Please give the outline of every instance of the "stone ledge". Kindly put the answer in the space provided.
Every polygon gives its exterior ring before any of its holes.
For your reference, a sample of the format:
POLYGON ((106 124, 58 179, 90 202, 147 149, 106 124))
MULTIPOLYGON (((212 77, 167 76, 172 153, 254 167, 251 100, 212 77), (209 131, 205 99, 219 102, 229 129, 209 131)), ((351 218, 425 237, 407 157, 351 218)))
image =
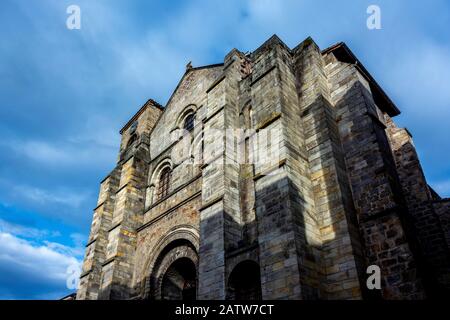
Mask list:
POLYGON ((411 132, 410 132, 406 127, 402 129, 405 130, 407 134, 408 134, 410 138, 413 138, 413 136, 411 132))
POLYGON ((282 114, 280 113, 273 113, 272 115, 267 118, 259 125, 258 126, 256 130, 257 132, 261 130, 262 130, 267 127, 271 124, 275 122, 277 120, 281 118, 282 114))
POLYGON ((102 263, 102 267, 103 267, 113 262, 113 260, 114 262, 117 256, 114 256, 108 259, 102 263))
POLYGON ((313 103, 311 103, 311 104, 303 109, 300 115, 301 118, 303 118, 311 114, 311 111, 317 106, 313 103))
POLYGON ((142 145, 144 145, 148 147, 150 147, 150 144, 146 142, 142 141, 140 141, 136 146, 136 150, 142 145))
POLYGON ((233 59, 231 59, 225 66, 224 64, 223 71, 224 71, 230 67, 236 60, 234 57, 233 59))
POLYGON ((254 176, 253 179, 255 182, 261 178, 266 176, 271 172, 277 169, 282 168, 285 164, 286 166, 286 159, 281 159, 278 164, 271 167, 263 172, 260 173, 254 176))
POLYGON ((82 273, 79 278, 80 279, 81 279, 89 275, 93 270, 94 269, 91 269, 87 271, 82 273))
POLYGON ((107 179, 111 177, 112 173, 112 172, 115 170, 111 171, 111 173, 110 173, 100 181, 100 185, 104 183, 107 179))
POLYGON ((403 206, 397 205, 390 208, 374 213, 368 214, 364 214, 361 218, 360 220, 362 223, 367 222, 374 220, 390 215, 395 214, 399 215, 401 213, 402 207, 403 206))
POLYGON ((226 104, 221 107, 217 109, 219 110, 214 111, 214 113, 209 116, 205 117, 207 118, 202 119, 203 124, 205 124, 207 122, 223 110, 225 109, 226 104))
POLYGON ((118 227, 123 223, 121 222, 118 223, 112 227, 107 231, 108 233, 112 231, 118 227))
MULTIPOLYGON (((170 208, 162 213, 156 217, 150 220, 141 226, 137 228, 136 227, 136 232, 139 232, 145 229, 152 224, 157 221, 174 211, 183 205, 189 202, 199 196, 201 196, 201 191, 198 191, 189 197, 183 200, 176 205, 170 208)), ((149 209, 148 211, 145 213, 148 213, 149 209)))
POLYGON ((275 65, 271 67, 265 71, 254 80, 250 83, 250 87, 257 83, 258 82, 268 74, 272 71, 278 67, 275 65))
POLYGON ((166 152, 174 147, 179 141, 178 139, 176 140, 171 142, 165 149, 158 151, 158 154, 152 159, 148 161, 145 162, 149 165, 150 165, 153 163, 158 163, 168 155, 165 155, 166 152))
POLYGON ((214 81, 214 82, 206 91, 207 94, 223 81, 226 77, 226 75, 222 75, 221 77, 214 81))
POLYGON ((260 245, 256 242, 241 248, 235 249, 225 254, 225 257, 228 258, 234 257, 246 252, 256 249, 260 245))
POLYGON ((115 194, 117 195, 119 193, 129 185, 128 181, 126 184, 125 184, 117 190, 115 194))
MULTIPOLYGON (((152 209, 168 199, 178 192, 192 183, 203 176, 202 175, 201 173, 197 175, 196 176, 185 183, 181 185, 172 191, 166 196, 163 198, 158 200, 149 207, 146 209, 144 209, 144 214, 145 214, 152 209)), ((149 186, 146 187, 150 187, 150 184, 149 186)))
POLYGON ((202 211, 219 202, 223 200, 224 198, 224 196, 222 195, 208 202, 200 207, 199 211, 202 211))
POLYGON ((104 205, 107 200, 105 200, 102 202, 93 209, 93 211, 95 211, 99 208, 104 205))
POLYGON ((94 239, 88 242, 85 246, 86 248, 89 247, 89 246, 97 241, 97 238, 94 238, 94 239))
POLYGON ((308 104, 307 106, 301 105, 301 109, 300 118, 304 118, 315 113, 316 112, 316 108, 320 110, 319 112, 321 112, 321 110, 324 110, 326 114, 330 109, 330 115, 331 117, 332 115, 334 120, 333 110, 332 112, 333 107, 331 106, 335 105, 326 97, 325 97, 323 93, 319 93, 315 99, 315 101, 308 104))
MULTIPOLYGON (((203 165, 202 163, 201 169, 203 169, 214 163, 214 162, 222 157, 225 157, 225 151, 222 152, 213 158, 212 159, 208 159, 208 162, 205 162, 203 165)), ((223 162, 222 164, 224 164, 223 162)))
POLYGON ((131 159, 135 157, 135 154, 133 154, 128 157, 124 159, 120 160, 119 159, 118 166, 122 166, 127 162, 131 160, 131 159))

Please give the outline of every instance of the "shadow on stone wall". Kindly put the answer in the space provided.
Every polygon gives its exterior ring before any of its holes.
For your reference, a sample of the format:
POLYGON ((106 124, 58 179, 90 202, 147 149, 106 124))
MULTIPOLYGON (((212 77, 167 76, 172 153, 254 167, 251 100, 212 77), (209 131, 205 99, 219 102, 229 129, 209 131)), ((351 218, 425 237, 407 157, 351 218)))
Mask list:
MULTIPOLYGON (((293 181, 287 172, 278 176, 263 177, 255 184, 264 186, 255 188, 255 220, 237 223, 233 216, 222 210, 201 223, 214 226, 219 222, 225 224, 223 251, 214 252, 218 257, 223 256, 225 265, 223 269, 224 291, 228 291, 230 276, 236 266, 245 261, 253 261, 260 266, 262 298, 281 299, 319 299, 340 298, 332 293, 349 289, 356 290, 354 298, 378 299, 382 298, 395 299, 414 296, 417 283, 422 282, 428 297, 437 297, 448 294, 448 289, 437 280, 444 275, 439 265, 448 266, 448 251, 441 247, 445 242, 442 233, 422 233, 420 229, 429 222, 425 209, 422 220, 408 211, 405 198, 385 130, 374 118, 376 114, 371 115, 361 110, 361 101, 355 101, 355 93, 360 91, 363 99, 371 94, 364 86, 355 84, 333 108, 322 96, 305 109, 315 113, 311 135, 318 135, 319 143, 330 143, 332 152, 318 157, 315 166, 335 170, 322 183, 320 190, 316 190, 314 184, 305 185, 305 180, 298 180, 299 171, 293 181), (366 290, 366 267, 373 264, 381 267, 383 292, 366 290), (321 235, 322 228, 330 226, 333 236, 311 242, 310 232, 321 235), (321 205, 327 206, 328 216, 315 215, 315 211, 321 205), (316 200, 313 205, 303 195, 306 187, 316 200), (350 118, 343 120, 341 108, 349 108, 350 118), (345 121, 352 122, 351 128, 343 128, 345 121), (367 166, 362 170, 357 166, 365 161, 367 166), (342 223, 347 223, 347 229, 339 229, 342 223), (346 130, 352 131, 350 135, 341 136, 346 130), (316 196, 319 191, 322 195, 319 202, 316 196), (347 255, 348 263, 340 258, 347 255)), ((125 299, 129 292, 132 298, 158 298, 158 280, 154 274, 149 274, 134 288, 117 285, 111 287, 110 299, 125 299)), ((289 150, 289 155, 298 161, 302 157, 294 150, 289 150)), ((288 161, 279 170, 293 170, 292 164, 288 161)), ((411 146, 405 145, 401 152, 408 152, 411 146)), ((431 223, 439 230, 439 221, 431 223)), ((430 211, 434 211, 429 203, 425 205, 430 211)), ((303 126, 300 115, 298 121, 303 126)))
POLYGON ((418 266, 422 269, 422 274, 427 295, 431 298, 435 298, 450 297, 450 254, 446 239, 445 226, 445 217, 450 217, 450 210, 440 215, 433 203, 432 197, 425 180, 414 146, 409 142, 402 145, 395 153, 398 165, 399 173, 402 177, 402 183, 403 190, 407 203, 406 223, 409 230, 407 230, 414 239, 415 250, 417 251, 418 266))

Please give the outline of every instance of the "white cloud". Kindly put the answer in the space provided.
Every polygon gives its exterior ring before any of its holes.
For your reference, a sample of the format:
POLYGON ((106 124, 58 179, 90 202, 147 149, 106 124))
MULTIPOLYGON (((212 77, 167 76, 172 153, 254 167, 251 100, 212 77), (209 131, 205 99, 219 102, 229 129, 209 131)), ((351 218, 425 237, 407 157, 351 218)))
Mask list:
MULTIPOLYGON (((91 139, 87 139, 87 135, 82 135, 70 138, 65 142, 54 143, 45 141, 33 140, 12 140, 0 142, 0 144, 12 150, 16 153, 27 158, 36 163, 56 167, 74 167, 80 167, 88 165, 92 166, 99 165, 103 166, 106 163, 113 163, 115 154, 117 153, 118 147, 113 147, 110 142, 111 134, 102 135, 102 130, 98 130, 97 133, 92 135, 91 139)), ((103 130, 103 132, 110 132, 107 130, 103 130)))
POLYGON ((120 127, 120 124, 110 118, 106 115, 90 114, 86 122, 82 124, 82 127, 76 135, 68 136, 68 142, 74 145, 76 145, 83 149, 91 145, 102 148, 109 149, 111 153, 115 153, 119 150, 120 135, 118 130, 115 130, 116 127, 120 127))
POLYGON ((20 153, 21 153, 29 158, 39 162, 52 163, 63 163, 72 162, 73 160, 68 153, 46 142, 36 141, 29 141, 27 142, 14 144, 14 148, 20 153))
POLYGON ((87 237, 85 234, 77 233, 72 233, 70 236, 72 240, 76 247, 79 247, 84 248, 84 246, 86 243, 87 237))
POLYGON ((11 223, 0 218, 0 232, 8 233, 16 236, 28 238, 38 239, 56 237, 61 235, 59 231, 52 231, 43 229, 39 229, 25 226, 17 224, 11 223))
POLYGON ((64 251, 54 244, 50 245, 37 245, 29 241, 21 239, 9 233, 0 232, 0 264, 3 270, 8 269, 15 272, 20 272, 26 278, 33 277, 37 281, 65 284, 67 276, 66 272, 68 267, 72 265, 76 265, 80 263, 75 256, 70 254, 68 250, 64 251))
POLYGON ((42 231, 13 224, 0 220, 0 299, 58 299, 74 291, 66 286, 74 281, 74 270, 80 270, 85 247, 81 239, 86 237, 76 233, 71 235, 74 245, 68 246, 57 242, 45 241, 39 244, 40 238, 28 240, 21 238, 53 234, 46 230, 42 231))
POLYGON ((68 246, 55 242, 48 241, 44 241, 44 243, 48 249, 63 255, 66 256, 74 257, 78 257, 82 258, 84 253, 84 249, 81 245, 79 246, 72 247, 68 246))
POLYGON ((89 197, 89 193, 82 193, 64 190, 56 190, 50 191, 30 186, 23 185, 19 185, 13 187, 14 192, 19 195, 23 199, 27 199, 37 204, 44 205, 51 204, 64 205, 77 208, 81 206, 89 197))

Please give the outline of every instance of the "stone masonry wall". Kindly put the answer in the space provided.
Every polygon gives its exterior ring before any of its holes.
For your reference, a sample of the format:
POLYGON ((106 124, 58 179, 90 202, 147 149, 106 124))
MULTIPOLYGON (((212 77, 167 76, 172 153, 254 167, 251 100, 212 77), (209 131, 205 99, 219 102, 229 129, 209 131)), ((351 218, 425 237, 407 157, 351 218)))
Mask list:
POLYGON ((380 266, 382 275, 382 294, 384 298, 391 299, 420 298, 424 296, 421 279, 418 277, 416 263, 405 230, 404 221, 401 217, 405 214, 404 201, 401 197, 398 180, 383 125, 378 118, 376 109, 368 83, 363 78, 354 65, 338 61, 334 56, 328 56, 327 61, 327 69, 329 77, 331 97, 336 109, 338 127, 345 156, 345 160, 360 228, 365 243, 367 264, 380 266))
MULTIPOLYGON (((310 37, 291 50, 278 37, 273 36, 252 53, 245 54, 235 49, 231 50, 220 64, 194 68, 189 64, 184 75, 164 108, 152 100, 148 101, 121 130, 122 137, 117 166, 102 182, 86 251, 77 299, 161 299, 162 284, 166 272, 177 259, 189 259, 197 270, 196 297, 200 299, 225 299, 235 297, 238 289, 233 279, 246 278, 235 271, 259 267, 260 287, 252 291, 266 299, 419 299, 448 292, 450 283, 448 266, 450 206, 429 189, 408 131, 395 127, 392 117, 399 113, 361 64, 343 44, 321 51, 310 37), (382 291, 369 291, 366 286, 366 267, 374 264, 381 268, 382 291), (171 174, 167 193, 158 194, 161 172, 169 167, 171 174), (184 120, 189 113, 195 116, 194 127, 189 133, 183 130, 184 120)), ((172 296, 180 296, 172 287, 172 296)))
POLYGON ((406 129, 398 128, 390 117, 385 115, 391 145, 406 202, 415 232, 418 238, 418 244, 424 270, 424 277, 425 283, 436 296, 442 296, 446 290, 449 290, 450 280, 450 266, 449 251, 445 238, 445 234, 443 229, 445 225, 436 211, 432 201, 432 196, 424 175, 411 137, 409 133, 406 129))
POLYGON ((353 299, 361 298, 361 288, 360 280, 363 276, 364 268, 364 260, 353 202, 347 177, 343 151, 336 121, 336 113, 331 100, 325 63, 318 47, 312 40, 308 39, 296 49, 295 61, 297 74, 297 83, 300 100, 300 110, 304 131, 312 189, 315 205, 315 216, 320 233, 318 237, 321 250, 318 255, 318 264, 320 264, 322 298, 353 299))
POLYGON ((304 290, 308 291, 305 281, 301 282, 299 266, 300 259, 296 241, 299 231, 296 226, 290 189, 292 185, 286 164, 288 154, 286 136, 282 126, 282 112, 284 107, 281 65, 285 49, 277 37, 273 37, 252 54, 252 70, 250 87, 253 116, 252 120, 259 140, 254 149, 255 154, 263 155, 267 152, 268 148, 263 139, 265 135, 270 133, 269 145, 278 153, 275 158, 275 163, 267 158, 263 158, 254 165, 255 183, 256 214, 258 230, 259 258, 261 274, 262 299, 301 299, 304 290))
POLYGON ((433 201, 433 205, 436 213, 439 218, 440 224, 443 230, 445 237, 447 247, 447 251, 450 252, 450 199, 440 199, 442 200, 437 200, 433 201))
POLYGON ((98 298, 99 289, 101 277, 102 266, 106 258, 106 247, 108 243, 108 231, 111 226, 112 217, 114 209, 115 195, 119 185, 120 170, 115 169, 101 184, 97 206, 94 210, 94 215, 91 227, 91 230, 86 250, 85 258, 83 262, 82 271, 79 287, 77 294, 77 299, 82 300, 94 300, 98 298))

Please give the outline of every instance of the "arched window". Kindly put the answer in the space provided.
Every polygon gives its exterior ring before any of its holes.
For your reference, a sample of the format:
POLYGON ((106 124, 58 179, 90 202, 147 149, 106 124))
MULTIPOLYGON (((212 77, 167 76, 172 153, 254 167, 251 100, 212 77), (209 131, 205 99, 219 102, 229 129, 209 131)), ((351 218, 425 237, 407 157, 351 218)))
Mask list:
POLYGON ((163 276, 161 287, 161 300, 175 300, 194 301, 196 298, 196 267, 192 260, 186 257, 182 257, 182 258, 175 260, 163 276))
POLYGON ((170 185, 171 175, 171 170, 168 166, 161 172, 158 186, 157 195, 157 199, 161 199, 168 195, 170 185))
POLYGON ((195 118, 195 114, 191 113, 185 118, 184 123, 184 129, 188 131, 192 131, 194 127, 195 118))
POLYGON ((235 267, 231 273, 228 281, 227 294, 227 300, 261 300, 262 298, 261 288, 260 269, 259 264, 253 261, 247 260, 242 262, 241 262, 235 267))

